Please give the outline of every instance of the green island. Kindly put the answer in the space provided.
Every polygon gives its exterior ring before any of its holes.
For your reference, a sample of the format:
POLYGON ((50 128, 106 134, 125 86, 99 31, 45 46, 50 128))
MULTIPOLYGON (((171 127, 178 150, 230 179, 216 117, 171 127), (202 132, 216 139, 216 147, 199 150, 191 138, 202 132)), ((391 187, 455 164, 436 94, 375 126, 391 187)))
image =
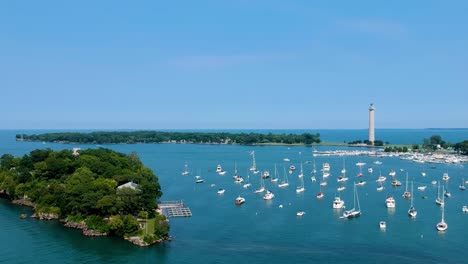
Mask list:
POLYGON ((107 148, 81 150, 77 149, 56 151, 49 149, 37 149, 21 157, 15 157, 10 154, 3 154, 0 159, 0 192, 2 196, 12 200, 14 204, 24 205, 33 207, 34 212, 32 216, 41 219, 59 219, 65 226, 80 229, 86 236, 100 236, 107 235, 121 237, 139 246, 146 246, 169 239, 169 225, 166 217, 157 211, 157 200, 162 194, 158 179, 151 170, 143 165, 136 153, 126 154, 119 153, 107 148))
POLYGON ((181 143, 204 144, 237 144, 244 145, 267 144, 303 144, 308 145, 320 143, 320 134, 305 133, 301 134, 245 133, 209 132, 176 132, 154 131, 138 131, 124 132, 118 131, 102 132, 97 132, 84 133, 76 132, 49 133, 29 135, 23 134, 16 134, 16 141, 31 141, 63 143, 98 144, 119 144, 123 143, 127 144, 144 143, 181 143))

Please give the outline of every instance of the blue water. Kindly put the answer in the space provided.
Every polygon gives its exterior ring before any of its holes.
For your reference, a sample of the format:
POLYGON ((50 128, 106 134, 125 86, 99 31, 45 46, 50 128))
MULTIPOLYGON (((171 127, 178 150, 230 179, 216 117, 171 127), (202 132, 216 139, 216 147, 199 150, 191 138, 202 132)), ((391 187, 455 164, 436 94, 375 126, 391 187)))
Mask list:
MULTIPOLYGON (((233 182, 232 176, 235 162, 241 175, 245 176, 251 163, 249 151, 255 150, 258 168, 273 173, 276 162, 282 177, 284 157, 292 160, 284 166, 295 165, 298 169, 300 157, 305 161, 313 161, 311 147, 264 146, 260 147, 240 146, 149 144, 144 145, 113 145, 103 146, 127 153, 136 151, 144 163, 153 170, 160 180, 166 200, 183 199, 194 215, 190 218, 172 218, 170 222, 173 241, 147 248, 139 248, 117 238, 85 238, 78 231, 64 228, 56 221, 45 222, 32 219, 20 220, 19 215, 24 212, 30 214, 30 209, 11 205, 5 200, 0 200, 0 263, 154 263, 282 263, 286 262, 323 263, 467 263, 465 258, 468 215, 461 212, 461 206, 468 203, 468 194, 457 189, 462 177, 468 180, 467 166, 453 165, 436 165, 435 170, 429 165, 412 163, 395 157, 378 159, 384 163, 378 166, 372 163, 377 158, 361 157, 346 157, 345 162, 350 180, 341 196, 349 209, 352 205, 352 181, 357 179, 358 168, 354 163, 361 161, 374 168, 373 175, 363 171, 367 185, 357 188, 363 216, 353 220, 338 219, 342 212, 332 210, 332 203, 338 185, 335 179, 343 165, 343 157, 316 157, 315 162, 319 168, 325 161, 331 164, 331 173, 327 186, 323 189, 325 197, 318 201, 315 196, 319 189, 318 182, 312 183, 310 179, 311 164, 304 164, 306 192, 297 195, 295 189, 299 182, 296 172, 289 176, 290 187, 282 190, 267 180, 266 187, 275 193, 275 199, 267 202, 252 191, 260 185, 258 176, 251 175, 252 189, 245 189, 233 182), (450 229, 445 233, 438 233, 434 227, 441 217, 440 208, 434 202, 438 189, 429 183, 434 179, 440 180, 445 171, 452 176, 446 187, 452 192, 452 198, 446 199, 446 220, 450 229), (414 201, 419 216, 413 221, 408 216, 409 201, 402 198, 405 187, 405 173, 399 169, 407 170, 410 180, 414 180, 414 201), (397 177, 404 185, 397 188, 392 187, 387 179, 384 192, 377 192, 375 180, 380 172, 388 178, 389 169, 397 170, 397 177), (384 201, 387 194, 393 194, 397 203, 395 212, 387 210, 384 201), (247 199, 243 206, 234 206, 234 199, 240 194, 247 199), (191 176, 180 176, 186 161, 193 172, 191 176), (228 173, 223 176, 216 175, 215 168, 220 163, 228 173), (195 184, 193 174, 200 174, 206 181, 202 184, 195 184), (377 225, 380 220, 387 220, 387 229, 384 233, 377 225), (416 186, 424 184, 428 186, 424 192, 417 191, 416 186), (301 219, 296 216, 298 210, 303 210, 307 213, 301 219), (217 188, 227 189, 224 195, 216 195, 217 188), (426 170, 427 177, 420 176, 421 170, 426 170)), ((412 143, 416 140, 422 143, 422 138, 437 134, 447 141, 456 142, 466 139, 467 130, 441 130, 436 132, 429 130, 386 130, 377 132, 387 135, 391 143, 412 143)), ((49 147, 54 149, 71 148, 77 146, 45 143, 15 142, 14 137, 16 133, 39 133, 44 131, 9 131, 0 131, 0 154, 7 153, 22 155, 34 149, 49 147)), ((323 140, 332 141, 354 140, 366 136, 366 130, 318 130, 323 140)), ((339 149, 335 147, 319 147, 318 150, 339 149)), ((96 146, 78 145, 83 148, 96 146)))

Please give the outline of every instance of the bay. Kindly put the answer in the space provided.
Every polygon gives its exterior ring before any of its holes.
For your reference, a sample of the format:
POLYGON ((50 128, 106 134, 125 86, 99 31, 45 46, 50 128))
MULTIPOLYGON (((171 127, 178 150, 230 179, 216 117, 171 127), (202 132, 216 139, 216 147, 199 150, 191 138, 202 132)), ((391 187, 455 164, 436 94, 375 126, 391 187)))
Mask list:
MULTIPOLYGON (((1 130, 0 135, 0 154, 23 155, 36 148, 69 149, 76 147, 107 147, 126 153, 136 152, 146 166, 150 167, 159 178, 164 194, 162 200, 182 199, 192 212, 192 218, 170 218, 172 241, 147 248, 140 248, 118 238, 85 238, 79 231, 65 228, 55 221, 40 221, 30 218, 19 220, 20 213, 30 214, 30 209, 11 205, 5 200, 0 200, 0 263, 236 263, 243 262, 254 263, 315 262, 338 263, 465 263, 467 214, 461 212, 462 205, 468 204, 468 195, 457 188, 463 178, 468 179, 467 166, 453 165, 438 165, 419 164, 393 157, 378 159, 383 165, 372 164, 378 158, 364 157, 344 157, 350 180, 341 196, 349 209, 352 205, 352 186, 358 172, 357 162, 366 162, 363 172, 367 185, 357 188, 363 216, 353 220, 340 219, 341 211, 332 210, 332 204, 338 185, 336 178, 343 166, 343 157, 312 157, 312 148, 301 146, 244 146, 172 144, 104 145, 74 145, 33 142, 15 142, 15 133, 43 133, 43 130, 1 130), (232 180, 235 163, 239 172, 245 179, 252 161, 250 153, 254 149, 258 169, 273 172, 275 162, 282 178, 283 170, 294 164, 298 169, 289 176, 290 187, 281 189, 267 180, 265 186, 277 196, 271 201, 266 201, 252 191, 260 186, 259 175, 250 174, 251 189, 246 189, 232 180), (440 180, 446 171, 451 177, 446 187, 452 192, 452 198, 446 199, 446 220, 450 228, 444 233, 437 232, 435 226, 441 219, 441 210, 434 202, 438 189, 430 183, 433 179, 440 180), (331 164, 331 175, 324 190, 325 197, 319 201, 315 196, 320 189, 318 183, 310 180, 313 160, 319 170, 324 162, 331 164), (414 202, 419 214, 414 221, 408 217, 409 200, 403 199, 406 171, 414 184, 414 202), (299 185, 298 172, 301 160, 311 162, 304 165, 305 193, 297 194, 294 189, 299 185), (404 185, 396 188, 390 185, 388 173, 392 169, 397 171, 397 177, 404 185), (375 181, 380 173, 388 178, 383 192, 377 192, 375 181), (385 208, 385 197, 390 194, 395 197, 397 206, 393 212, 385 208), (241 206, 234 206, 234 200, 239 194, 246 198, 246 203, 241 206), (223 176, 214 173, 218 163, 228 172, 223 176), (186 161, 192 173, 187 176, 180 175, 186 161), (202 184, 196 184, 194 178, 197 173, 206 181, 202 184), (380 230, 378 224, 382 220, 387 222, 386 232, 380 230), (428 185, 424 193, 416 190, 418 185, 428 185), (218 187, 226 190, 224 195, 217 195, 218 187), (302 217, 295 216, 300 209, 307 213, 302 217), (373 173, 369 174, 366 169, 369 165, 373 167, 373 173), (428 173, 426 177, 421 176, 422 169, 428 173), (284 162, 283 158, 289 158, 291 162, 284 162)), ((423 139, 438 133, 445 141, 458 142, 467 138, 467 130, 376 130, 377 138, 397 144, 421 143, 423 139)), ((319 132, 323 141, 340 142, 366 138, 367 130, 284 130, 288 133, 319 132)), ((317 147, 318 151, 340 149, 336 147, 317 147)))

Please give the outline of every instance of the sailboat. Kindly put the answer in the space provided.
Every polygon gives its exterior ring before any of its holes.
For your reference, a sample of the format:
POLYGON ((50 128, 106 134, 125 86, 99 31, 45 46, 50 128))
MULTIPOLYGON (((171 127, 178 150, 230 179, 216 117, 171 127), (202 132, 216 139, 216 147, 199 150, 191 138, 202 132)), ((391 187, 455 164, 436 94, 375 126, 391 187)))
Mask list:
POLYGON ((440 182, 438 182, 437 196, 436 201, 435 199, 436 204, 443 206, 444 204, 443 194, 441 198, 440 193, 440 182))
POLYGON ((360 208, 359 200, 357 192, 356 185, 354 185, 353 200, 353 208, 344 212, 342 218, 354 218, 360 216, 361 213, 360 208), (357 210, 356 207, 356 201, 357 203, 357 210))
POLYGON ((465 190, 466 189, 465 184, 464 178, 462 178, 462 183, 459 187, 460 190, 465 190))
POLYGON ((411 192, 408 191, 408 171, 406 174, 406 186, 405 191, 403 195, 403 197, 408 199, 409 198, 411 197, 411 192))
POLYGON ((237 179, 239 177, 237 168, 237 164, 235 161, 235 165, 233 179, 237 179))
POLYGON ((278 180, 277 166, 275 163, 275 169, 274 176, 275 177, 271 178, 271 182, 277 182, 278 180))
MULTIPOLYGON (((437 223, 436 228, 437 230, 442 232, 447 230, 448 226, 449 225, 445 222, 444 215, 445 207, 446 206, 442 205, 442 217, 441 222, 437 223)), ((442 196, 442 204, 444 204, 444 199, 442 196)))
POLYGON ((298 176, 299 178, 303 178, 304 174, 303 173, 303 166, 302 161, 301 159, 300 170, 300 174, 298 176))
POLYGON ((184 176, 189 174, 190 173, 188 169, 188 166, 187 161, 184 166, 184 169, 181 174, 182 175, 184 176))
POLYGON ((300 193, 305 191, 304 184, 304 182, 303 177, 299 177, 301 182, 301 185, 296 188, 296 193, 300 193))
POLYGON ((341 172, 343 175, 343 177, 346 173, 345 164, 345 159, 343 159, 343 170, 342 168, 341 172))
POLYGON ((261 193, 265 191, 264 180, 261 176, 261 184, 260 188, 257 189, 253 192, 256 193, 261 193))
MULTIPOLYGON (((417 212, 413 204, 413 196, 411 196, 411 203, 410 207, 408 211, 409 216, 412 218, 416 218, 417 214, 417 212)), ((411 192, 413 192, 413 182, 411 182, 411 192)))
MULTIPOLYGON (((250 176, 248 171, 247 173, 247 184, 246 182, 243 186, 243 188, 247 188, 251 186, 250 180, 250 176)), ((239 178, 241 179, 243 178, 239 176, 236 180, 239 178)))
POLYGON ((283 166, 284 173, 284 177, 283 181, 279 184, 278 183, 278 187, 285 187, 289 186, 288 179, 288 178, 285 167, 283 166))
POLYGON ((250 153, 250 154, 252 157, 252 166, 250 167, 250 171, 251 171, 255 174, 257 174, 259 172, 256 167, 255 154, 256 153, 252 150, 250 153))

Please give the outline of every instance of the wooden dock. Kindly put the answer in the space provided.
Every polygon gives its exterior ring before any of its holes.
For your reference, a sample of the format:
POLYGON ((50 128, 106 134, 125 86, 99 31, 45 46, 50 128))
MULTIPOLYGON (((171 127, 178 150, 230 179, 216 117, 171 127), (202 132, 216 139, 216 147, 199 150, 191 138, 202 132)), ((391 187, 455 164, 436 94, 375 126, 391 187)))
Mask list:
POLYGON ((177 200, 179 201, 160 201, 158 204, 158 208, 162 210, 163 214, 167 217, 191 217, 192 215, 191 210, 187 207, 185 207, 185 205, 182 200, 177 200))

